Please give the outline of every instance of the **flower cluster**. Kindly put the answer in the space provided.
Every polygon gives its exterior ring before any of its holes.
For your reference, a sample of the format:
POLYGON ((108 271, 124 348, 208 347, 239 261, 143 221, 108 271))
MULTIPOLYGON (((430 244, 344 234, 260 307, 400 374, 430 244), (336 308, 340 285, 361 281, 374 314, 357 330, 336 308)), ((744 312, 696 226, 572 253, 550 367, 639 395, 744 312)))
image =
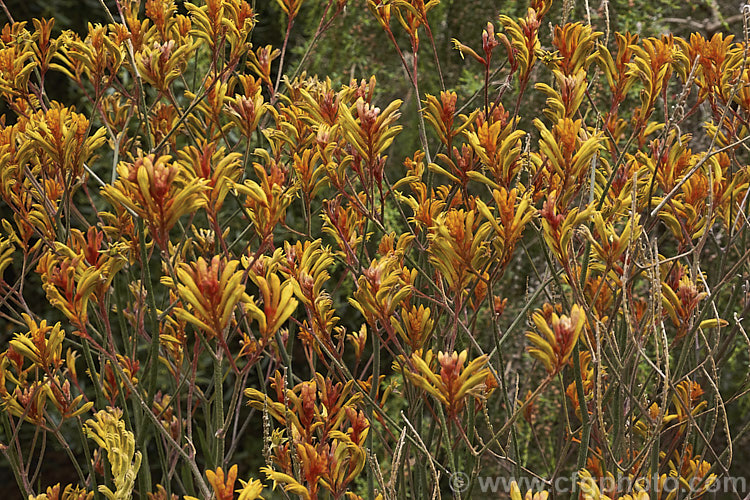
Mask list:
MULTIPOLYGON (((24 497, 38 499, 126 498, 248 500, 279 495, 308 499, 446 498, 445 477, 464 468, 468 482, 452 492, 456 498, 473 498, 480 479, 505 469, 537 478, 582 470, 574 497, 644 500, 639 488, 599 487, 617 473, 638 482, 657 477, 653 498, 670 498, 669 478, 698 497, 749 459, 741 416, 748 397, 746 373, 750 212, 750 41, 723 34, 647 37, 612 30, 608 3, 573 23, 574 4, 532 0, 515 16, 484 14, 465 43, 445 33, 460 2, 406 0, 253 2, 249 0, 119 0, 100 5, 108 21, 58 33, 54 20, 10 21, 0 31, 0 299, 0 448, 24 497), (377 65, 391 55, 394 63, 376 76, 362 73, 358 47, 341 62, 337 30, 349 30, 343 39, 382 36, 377 65), (49 457, 55 454, 73 475, 65 486, 46 484, 49 457), (51 84, 65 80, 77 104, 52 101, 51 84), (275 8, 282 21, 279 47, 268 43, 275 8), (323 61, 336 66, 329 75, 315 76, 323 61)), ((550 491, 522 491, 514 482, 507 492, 513 500, 547 499, 550 491)))

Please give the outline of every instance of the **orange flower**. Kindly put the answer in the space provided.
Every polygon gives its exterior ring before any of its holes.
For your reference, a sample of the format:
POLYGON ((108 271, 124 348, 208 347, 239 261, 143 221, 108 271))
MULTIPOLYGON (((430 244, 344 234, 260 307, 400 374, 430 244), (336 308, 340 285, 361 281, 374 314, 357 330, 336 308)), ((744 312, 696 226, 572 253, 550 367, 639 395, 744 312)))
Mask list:
POLYGON ((234 484, 237 478, 237 465, 233 465, 229 470, 226 475, 220 466, 214 471, 208 470, 205 472, 209 483, 212 487, 216 496, 216 500, 234 500, 234 484))

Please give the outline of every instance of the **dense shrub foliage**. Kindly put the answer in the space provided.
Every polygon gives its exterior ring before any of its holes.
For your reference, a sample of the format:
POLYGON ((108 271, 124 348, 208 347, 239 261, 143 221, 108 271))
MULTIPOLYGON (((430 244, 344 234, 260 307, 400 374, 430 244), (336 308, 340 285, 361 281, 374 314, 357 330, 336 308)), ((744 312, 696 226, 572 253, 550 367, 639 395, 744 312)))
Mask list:
MULTIPOLYGON (((89 24, 87 32, 55 31, 54 19, 14 20, 0 31, 0 92, 6 111, 0 120, 0 316, 5 328, 0 346, 1 452, 22 496, 34 499, 317 498, 509 498, 662 499, 744 495, 748 437, 749 192, 750 44, 730 35, 646 38, 611 30, 607 8, 574 23, 572 1, 553 12, 547 0, 535 0, 519 15, 490 18, 472 40, 449 40, 429 16, 440 0, 370 0, 366 2, 278 0, 285 28, 280 46, 268 45, 254 33, 258 13, 247 0, 191 2, 119 0, 100 4, 110 24, 89 24), (373 75, 358 75, 344 83, 305 72, 323 40, 336 40, 337 21, 354 10, 377 29, 377 56, 397 61, 409 92, 399 97, 373 75), (78 90, 78 105, 51 100, 45 83, 63 76, 78 90), (462 81, 442 70, 441 59, 464 57, 462 81), (311 38, 291 43, 296 23, 315 26, 311 38)), ((338 79, 356 70, 344 61, 330 71, 338 79)))

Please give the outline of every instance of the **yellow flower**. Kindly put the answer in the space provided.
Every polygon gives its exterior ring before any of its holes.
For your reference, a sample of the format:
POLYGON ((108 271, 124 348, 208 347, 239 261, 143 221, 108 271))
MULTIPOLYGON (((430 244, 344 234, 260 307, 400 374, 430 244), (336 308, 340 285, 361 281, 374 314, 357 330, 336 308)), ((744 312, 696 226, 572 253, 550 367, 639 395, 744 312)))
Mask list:
POLYGON ((440 368, 440 372, 436 373, 431 366, 433 359, 433 354, 430 349, 423 357, 421 352, 413 353, 411 359, 417 372, 406 371, 406 375, 417 385, 425 390, 446 406, 449 416, 454 419, 465 408, 465 398, 483 385, 490 372, 485 366, 488 359, 486 355, 479 356, 464 367, 468 355, 467 351, 448 353, 439 352, 437 358, 440 368))
POLYGON ((16 333, 14 339, 10 341, 10 345, 19 353, 43 370, 54 370, 62 365, 62 344, 65 335, 59 322, 52 326, 47 326, 47 321, 43 320, 38 324, 30 317, 25 313, 21 315, 28 328, 28 333, 16 333))
POLYGON ((0 238, 0 281, 2 281, 2 277, 5 270, 13 261, 13 255, 15 248, 11 239, 0 238))
POLYGON ((122 411, 113 407, 97 412, 94 419, 89 419, 86 423, 85 429, 88 436, 96 442, 107 454, 107 459, 111 468, 112 480, 115 487, 114 493, 107 485, 100 485, 98 489, 108 500, 130 500, 137 474, 141 464, 141 452, 135 450, 135 439, 133 433, 127 430, 121 418, 122 411))
POLYGON ((182 215, 194 212, 206 204, 206 199, 202 195, 206 188, 206 179, 186 179, 181 175, 179 166, 170 162, 171 156, 156 156, 152 154, 138 157, 133 163, 120 163, 117 169, 119 177, 116 183, 103 187, 103 195, 114 204, 125 207, 146 221, 151 233, 162 250, 167 250, 168 233, 182 215))
POLYGON ((74 487, 71 483, 67 485, 61 493, 60 489, 61 485, 58 483, 55 485, 47 488, 45 493, 38 495, 29 495, 28 500, 92 500, 94 496, 94 492, 90 492, 78 486, 74 487))
POLYGON ((198 146, 188 146, 178 153, 179 164, 190 172, 190 176, 196 179, 204 179, 207 184, 206 194, 207 198, 207 208, 211 214, 218 212, 222 205, 226 196, 242 174, 241 155, 237 153, 226 153, 224 148, 217 148, 216 143, 200 140, 198 146))
POLYGON ((511 500, 545 500, 549 497, 549 493, 545 491, 534 493, 529 489, 522 498, 520 490, 516 481, 511 481, 511 487, 510 496, 511 500))
POLYGON ((277 332, 295 311, 299 302, 293 298, 295 287, 291 279, 286 280, 282 283, 277 274, 267 269, 265 276, 256 274, 251 270, 249 274, 250 278, 258 287, 263 300, 262 309, 251 305, 251 314, 259 323, 261 336, 266 339, 277 332))
POLYGON ((71 250, 60 243, 56 243, 56 252, 49 250, 42 256, 37 266, 37 270, 41 275, 43 288, 51 305, 61 310, 77 329, 83 331, 87 319, 87 311, 89 298, 101 284, 105 283, 107 279, 103 273, 94 266, 86 266, 83 255, 75 255, 71 250))
POLYGON ((247 482, 240 480, 242 488, 235 491, 239 494, 238 500, 254 500, 258 499, 263 500, 261 493, 263 492, 264 486, 261 480, 253 479, 247 482))
POLYGON ((440 213, 435 220, 428 236, 430 243, 429 249, 430 261, 440 272, 446 280, 451 290, 456 292, 464 290, 475 276, 476 271, 483 267, 489 257, 488 245, 489 235, 492 230, 492 225, 488 221, 480 225, 478 214, 473 210, 468 211, 452 209, 450 211, 440 213))
POLYGON ((559 316, 550 305, 546 305, 543 311, 536 311, 532 316, 532 320, 540 334, 535 332, 527 332, 526 336, 533 346, 527 349, 531 355, 542 362, 550 375, 556 374, 563 368, 570 358, 571 354, 585 324, 585 314, 582 308, 576 304, 572 306, 570 316, 559 316))
MULTIPOLYGON (((242 279, 243 275, 242 271, 235 271, 240 262, 235 260, 226 262, 219 256, 214 256, 209 264, 201 257, 195 262, 190 264, 182 263, 178 266, 176 272, 178 280, 177 287, 180 298, 187 307, 176 307, 176 314, 178 319, 189 322, 212 337, 222 337, 236 305, 243 300, 249 303, 250 299, 245 293, 242 279)), ((162 279, 166 283, 171 284, 171 279, 162 279)))

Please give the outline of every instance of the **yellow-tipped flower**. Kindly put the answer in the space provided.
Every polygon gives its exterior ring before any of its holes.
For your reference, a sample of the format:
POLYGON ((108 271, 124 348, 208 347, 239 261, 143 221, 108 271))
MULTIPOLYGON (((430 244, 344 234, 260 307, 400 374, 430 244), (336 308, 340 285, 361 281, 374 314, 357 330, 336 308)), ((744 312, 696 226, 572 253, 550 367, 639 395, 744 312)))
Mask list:
POLYGON ((69 320, 82 331, 87 320, 87 313, 89 298, 101 285, 107 283, 107 278, 104 273, 95 267, 86 265, 84 255, 76 255, 67 247, 57 242, 56 247, 57 253, 50 250, 43 255, 37 266, 37 272, 41 273, 42 287, 45 291, 50 304, 62 311, 69 320))
POLYGON ((537 311, 532 315, 532 319, 539 333, 533 332, 527 332, 526 337, 532 345, 528 350, 531 355, 541 361, 550 375, 557 374, 565 365, 569 361, 575 345, 585 324, 585 314, 582 308, 576 304, 572 306, 570 316, 560 316, 553 310, 552 306, 546 305, 543 311, 537 311))
POLYGON ((178 280, 177 289, 180 297, 185 305, 190 307, 177 307, 176 312, 177 317, 192 324, 212 337, 217 336, 223 336, 235 307, 242 300, 249 302, 250 298, 245 294, 242 282, 243 271, 235 271, 240 262, 236 260, 225 262, 220 256, 214 256, 209 264, 200 256, 197 262, 189 264, 182 263, 178 267, 176 272, 178 280))
POLYGON ((10 345, 20 354, 43 370, 54 370, 62 365, 62 344, 65 334, 59 322, 52 326, 47 326, 47 321, 43 320, 38 324, 30 317, 25 313, 21 315, 28 328, 28 333, 16 333, 14 339, 10 341, 10 345))
POLYGON ((492 230, 492 225, 488 222, 480 223, 480 216, 473 210, 468 211, 452 209, 450 211, 440 213, 435 220, 428 236, 430 243, 429 249, 430 261, 440 272, 447 282, 450 288, 456 292, 464 290, 475 277, 476 270, 482 268, 489 258, 488 243, 488 237, 492 230))
POLYGON ((261 336, 266 339, 277 332, 295 311, 299 303, 294 297, 295 287, 292 280, 288 279, 283 282, 275 272, 267 269, 264 276, 252 271, 248 272, 251 279, 258 287, 263 301, 262 307, 251 306, 251 314, 259 323, 261 336))
POLYGON ((206 204, 206 199, 202 195, 206 188, 206 180, 196 178, 186 179, 181 175, 179 166, 170 162, 171 156, 156 156, 152 154, 138 158, 132 163, 120 163, 117 170, 119 177, 114 185, 103 187, 103 194, 114 204, 127 208, 145 220, 157 243, 163 250, 167 249, 169 231, 183 215, 194 212, 206 204))
POLYGON ((216 212, 220 209, 226 196, 242 174, 241 155, 237 153, 226 153, 225 148, 219 147, 213 142, 200 141, 197 146, 188 146, 178 153, 179 164, 189 171, 192 178, 206 180, 205 196, 207 197, 207 206, 209 213, 216 212))
POLYGON ((490 372, 486 366, 488 358, 485 354, 473 360, 469 364, 465 365, 468 355, 467 351, 448 353, 439 352, 437 358, 441 371, 435 372, 432 367, 433 353, 430 349, 423 357, 421 353, 413 353, 411 359, 417 371, 416 373, 406 371, 407 376, 417 385, 439 400, 447 409, 450 418, 456 418, 465 406, 465 400, 467 396, 475 393, 484 383, 490 372))

